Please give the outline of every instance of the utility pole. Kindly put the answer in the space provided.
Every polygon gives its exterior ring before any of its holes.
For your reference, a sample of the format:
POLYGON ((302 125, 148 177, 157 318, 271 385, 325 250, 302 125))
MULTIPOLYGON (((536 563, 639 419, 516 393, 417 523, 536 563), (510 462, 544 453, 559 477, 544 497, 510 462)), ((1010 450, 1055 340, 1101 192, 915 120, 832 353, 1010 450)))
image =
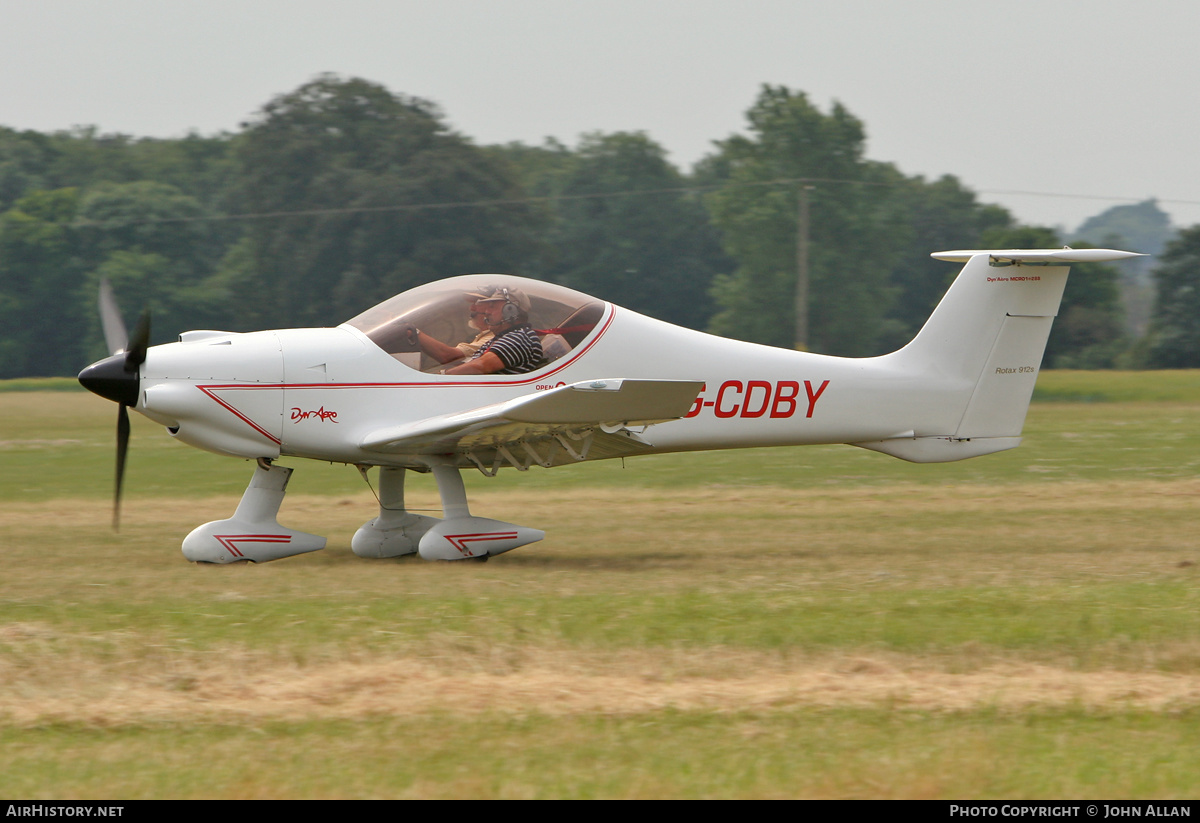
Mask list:
POLYGON ((795 326, 794 349, 801 351, 808 351, 808 301, 809 279, 809 201, 808 192, 815 187, 801 183, 798 192, 799 205, 797 227, 797 244, 796 259, 797 271, 795 295, 795 326))

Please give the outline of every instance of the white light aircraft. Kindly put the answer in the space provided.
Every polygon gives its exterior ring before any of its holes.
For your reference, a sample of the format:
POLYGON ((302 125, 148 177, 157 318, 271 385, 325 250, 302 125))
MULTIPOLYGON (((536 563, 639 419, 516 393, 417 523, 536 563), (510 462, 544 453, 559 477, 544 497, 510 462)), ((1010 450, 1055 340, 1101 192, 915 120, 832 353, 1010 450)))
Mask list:
POLYGON ((467 275, 424 285, 385 301, 338 327, 247 332, 190 331, 174 343, 149 347, 148 315, 127 338, 110 291, 101 287, 101 312, 111 356, 86 368, 78 378, 86 388, 119 404, 115 523, 129 438, 129 407, 165 426, 172 437, 205 450, 257 461, 257 468, 232 518, 200 525, 183 540, 183 555, 197 562, 267 561, 321 549, 326 539, 278 525, 277 516, 292 469, 274 463, 280 457, 299 457, 379 469, 379 515, 360 527, 350 545, 360 557, 392 557, 415 553, 434 560, 486 559, 545 537, 536 529, 470 514, 460 471, 474 468, 491 477, 504 467, 525 470, 621 456, 714 449, 845 443, 919 463, 954 461, 1014 448, 1020 436, 1053 318, 1057 313, 1071 263, 1112 261, 1140 255, 1104 249, 951 251, 933 257, 966 264, 923 328, 908 346, 885 356, 855 359, 799 352, 725 339, 671 325, 559 286, 506 275, 467 275), (464 360, 451 347, 527 325, 538 338, 543 356, 532 369, 515 374, 483 373, 484 357, 464 360), (442 502, 443 518, 408 512, 404 500, 405 473, 433 472, 442 502), (500 311, 480 323, 482 299, 500 311))

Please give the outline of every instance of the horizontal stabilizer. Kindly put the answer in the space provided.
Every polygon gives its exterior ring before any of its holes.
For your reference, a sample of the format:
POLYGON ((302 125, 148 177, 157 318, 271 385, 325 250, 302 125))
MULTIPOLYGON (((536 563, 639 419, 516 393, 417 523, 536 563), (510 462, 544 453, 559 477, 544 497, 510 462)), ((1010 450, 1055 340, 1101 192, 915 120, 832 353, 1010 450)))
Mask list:
POLYGON ((478 443, 480 434, 494 433, 493 442, 516 442, 530 435, 546 436, 555 431, 576 430, 592 426, 613 429, 628 425, 644 425, 681 418, 689 411, 703 384, 698 381, 603 379, 566 385, 465 412, 437 416, 372 432, 359 441, 362 449, 381 452, 444 449, 467 437, 478 443))
POLYGON ((952 262, 968 262, 973 256, 986 255, 994 261, 1002 263, 1027 263, 1058 264, 1106 262, 1145 256, 1147 255, 1124 251, 1105 249, 1065 249, 1005 250, 957 250, 931 253, 932 258, 952 262))

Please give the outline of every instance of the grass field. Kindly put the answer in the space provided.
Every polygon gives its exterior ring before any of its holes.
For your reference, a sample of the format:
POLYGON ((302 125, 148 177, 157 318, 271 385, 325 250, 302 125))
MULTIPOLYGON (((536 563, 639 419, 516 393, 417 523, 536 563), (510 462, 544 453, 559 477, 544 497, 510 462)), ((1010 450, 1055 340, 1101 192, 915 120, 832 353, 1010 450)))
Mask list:
MULTIPOLYGON (((182 447, 136 414, 122 533, 109 529, 115 407, 65 384, 0 385, 0 796, 13 798, 656 797, 1179 798, 1200 790, 1200 372, 1078 373, 1043 373, 1021 449, 957 464, 917 466, 849 447, 689 454, 466 479, 474 511, 546 529, 547 540, 480 565, 361 560, 348 549, 350 536, 377 508, 354 469, 299 461, 280 521, 331 538, 325 551, 260 566, 205 567, 184 562, 178 544, 194 525, 230 514, 252 467, 182 447)), ((407 493, 410 507, 438 508, 433 481, 416 477, 407 493)))

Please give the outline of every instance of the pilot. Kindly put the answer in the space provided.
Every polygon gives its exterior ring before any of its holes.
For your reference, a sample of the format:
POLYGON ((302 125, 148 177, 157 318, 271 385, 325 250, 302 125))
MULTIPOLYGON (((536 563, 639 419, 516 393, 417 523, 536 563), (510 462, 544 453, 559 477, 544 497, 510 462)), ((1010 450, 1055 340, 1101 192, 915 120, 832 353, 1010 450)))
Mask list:
POLYGON ((471 325, 483 331, 472 343, 451 347, 413 328, 413 342, 419 344, 422 350, 444 363, 462 357, 464 347, 478 347, 465 361, 445 370, 444 374, 521 374, 531 371, 541 363, 544 355, 539 337, 529 325, 530 300, 522 291, 516 287, 488 286, 466 296, 473 301, 471 312, 471 325))
POLYGON ((447 370, 445 374, 521 374, 534 370, 544 358, 540 339, 529 324, 530 300, 519 288, 487 287, 470 295, 476 299, 475 305, 483 310, 482 324, 494 333, 494 337, 469 359, 447 370))
POLYGON ((459 343, 453 347, 406 323, 402 333, 406 338, 411 350, 419 349, 443 364, 472 357, 495 336, 494 331, 482 323, 486 315, 486 307, 480 304, 473 295, 466 295, 472 301, 468 326, 478 333, 472 341, 459 343))

